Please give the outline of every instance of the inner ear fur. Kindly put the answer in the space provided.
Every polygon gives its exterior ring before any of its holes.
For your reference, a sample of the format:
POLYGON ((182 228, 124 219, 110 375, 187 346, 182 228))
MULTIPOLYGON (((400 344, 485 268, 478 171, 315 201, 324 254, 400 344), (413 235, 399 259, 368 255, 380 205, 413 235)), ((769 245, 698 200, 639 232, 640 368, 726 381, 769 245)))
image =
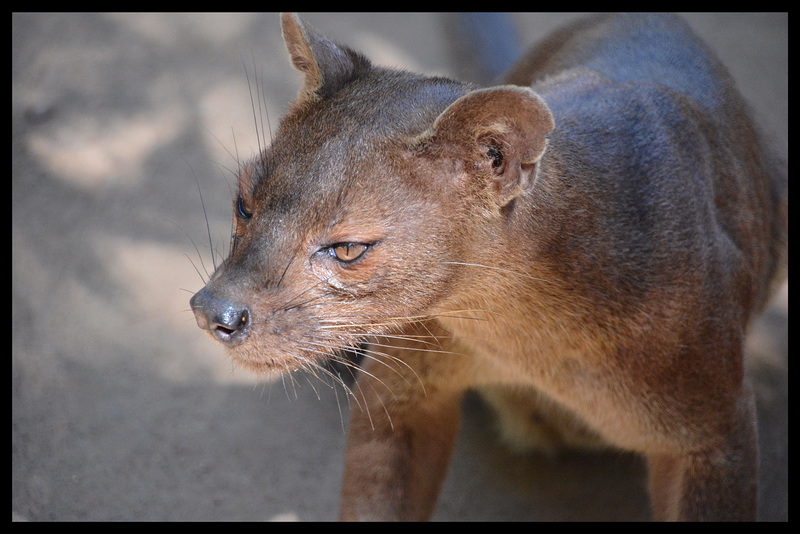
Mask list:
POLYGON ((368 65, 368 61, 362 56, 345 47, 339 46, 305 23, 295 13, 281 13, 281 25, 286 48, 289 53, 293 67, 305 75, 304 84, 300 92, 301 98, 320 97, 333 93, 354 76, 358 68, 368 65))
POLYGON ((468 159, 467 168, 474 169, 483 177, 488 177, 499 207, 504 206, 532 185, 535 179, 537 163, 544 153, 547 143, 546 136, 555 128, 552 115, 544 100, 530 89, 511 85, 476 90, 464 95, 448 107, 436 120, 433 127, 433 137, 436 142, 450 145, 448 153, 455 149, 460 156, 468 159))

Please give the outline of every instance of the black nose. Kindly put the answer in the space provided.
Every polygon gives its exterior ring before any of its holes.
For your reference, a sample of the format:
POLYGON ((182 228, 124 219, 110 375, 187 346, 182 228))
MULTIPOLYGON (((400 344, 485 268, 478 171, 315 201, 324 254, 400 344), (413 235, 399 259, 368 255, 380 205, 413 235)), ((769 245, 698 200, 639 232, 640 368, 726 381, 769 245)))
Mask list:
POLYGON ((247 307, 223 298, 219 298, 207 288, 203 288, 191 298, 190 304, 195 316, 198 326, 212 334, 217 340, 230 347, 238 346, 245 341, 249 334, 251 321, 249 311, 247 307))

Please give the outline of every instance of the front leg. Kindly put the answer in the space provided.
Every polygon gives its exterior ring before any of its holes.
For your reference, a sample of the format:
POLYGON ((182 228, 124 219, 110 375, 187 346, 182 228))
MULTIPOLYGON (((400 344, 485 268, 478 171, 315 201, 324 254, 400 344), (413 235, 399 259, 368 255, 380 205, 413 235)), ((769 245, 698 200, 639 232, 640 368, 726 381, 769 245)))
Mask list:
POLYGON ((651 492, 655 517, 659 520, 708 521, 756 521, 758 466, 758 447, 754 395, 749 385, 745 383, 745 390, 740 399, 727 432, 719 438, 717 446, 679 454, 648 454, 651 492))
POLYGON ((382 338, 372 345, 363 370, 354 387, 359 406, 354 406, 351 415, 342 492, 341 520, 426 520, 432 515, 441 485, 445 477, 458 432, 462 390, 453 384, 440 380, 459 357, 443 352, 438 337, 432 337, 433 326, 409 325, 395 337, 382 338))

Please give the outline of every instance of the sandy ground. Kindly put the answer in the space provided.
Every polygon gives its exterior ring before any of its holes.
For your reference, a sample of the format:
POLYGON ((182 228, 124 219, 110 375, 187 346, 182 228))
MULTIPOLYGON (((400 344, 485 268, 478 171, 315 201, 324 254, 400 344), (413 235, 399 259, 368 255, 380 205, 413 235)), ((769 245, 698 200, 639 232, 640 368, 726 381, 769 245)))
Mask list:
MULTIPOLYGON (((227 249, 234 151, 243 159, 257 150, 247 76, 259 78, 270 117, 275 122, 297 91, 301 77, 288 66, 276 14, 12 14, 12 520, 333 520, 337 516, 347 408, 343 395, 312 379, 269 383, 233 369, 224 352, 198 329, 187 303, 211 265, 206 225, 198 194, 202 190, 216 255, 227 249)), ((497 444, 487 411, 475 400, 466 403, 463 429, 434 520, 645 520, 650 517, 641 462, 631 455, 570 454, 556 459, 511 455, 497 444)), ((687 18, 727 62, 759 119, 784 155, 788 148, 788 14, 696 14, 687 18)), ((758 390, 761 428, 761 520, 788 520, 788 282, 750 338, 748 352, 758 390)), ((306 20, 335 38, 366 51, 376 61, 432 73, 453 74, 438 16, 433 14, 309 14, 306 20)), ((525 15, 516 19, 527 44, 574 15, 525 15)))

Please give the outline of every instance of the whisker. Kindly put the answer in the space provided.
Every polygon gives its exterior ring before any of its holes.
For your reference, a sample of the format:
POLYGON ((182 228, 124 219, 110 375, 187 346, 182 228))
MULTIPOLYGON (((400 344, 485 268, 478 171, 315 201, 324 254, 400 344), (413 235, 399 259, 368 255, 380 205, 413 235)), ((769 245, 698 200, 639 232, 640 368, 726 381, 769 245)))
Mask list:
MULTIPOLYGON (((335 383, 342 387, 343 390, 354 398, 358 402, 350 387, 345 383, 343 379, 335 374, 330 370, 321 365, 317 362, 309 360, 304 360, 303 363, 307 368, 311 372, 321 381, 323 380, 316 374, 319 372, 335 381, 335 383)), ((326 354, 321 351, 316 351, 323 355, 326 354)), ((331 386, 335 391, 335 388, 332 384, 331 386)))
POLYGON ((472 267, 478 267, 491 270, 495 270, 533 280, 550 284, 552 281, 546 279, 535 277, 526 273, 489 265, 471 263, 448 261, 444 261, 443 264, 458 265, 472 267))
MULTIPOLYGON (((437 336, 413 335, 406 334, 402 335, 387 333, 368 335, 356 333, 344 332, 342 333, 337 333, 337 336, 358 339, 362 339, 366 337, 373 338, 381 338, 420 343, 429 346, 440 346, 437 336), (431 339, 436 341, 429 341, 431 339)), ((396 347, 411 350, 429 352, 445 352, 445 351, 434 349, 427 349, 415 347, 396 347)), ((365 341, 373 346, 379 346, 389 348, 396 345, 381 344, 374 341, 365 341)), ((335 337, 324 338, 327 339, 339 339, 335 337)))
MULTIPOLYGON (((314 392, 316 396, 318 401, 321 401, 321 396, 319 392, 315 386, 307 375, 305 375, 305 378, 309 385, 312 389, 314 392)), ((319 379, 314 371, 309 368, 309 369, 312 373, 316 377, 319 379)))
POLYGON ((290 402, 292 400, 286 387, 286 378, 289 378, 289 381, 292 387, 294 394, 295 402, 298 398, 298 396, 296 386, 297 386, 294 375, 290 370, 286 370, 280 374, 281 378, 287 398, 290 402))
MULTIPOLYGON (((426 394, 424 384, 418 374, 408 363, 401 359, 386 352, 376 350, 371 347, 393 348, 405 349, 424 352, 429 352, 448 353, 446 351, 431 349, 420 349, 383 344, 367 341, 368 347, 359 347, 353 351, 362 355, 394 372, 408 384, 411 385, 411 383, 404 374, 381 358, 385 358, 391 361, 402 365, 411 372, 426 394)), ((364 373, 376 380, 381 381, 377 377, 365 371, 359 366, 359 371, 364 373)), ((339 340, 335 338, 321 338, 326 341, 338 342, 339 340)), ((306 340, 305 343, 320 346, 328 346, 323 344, 311 342, 306 340)), ((347 366, 350 362, 344 362, 347 366)), ((390 390, 386 384, 383 385, 390 390)))
MULTIPOLYGON (((217 266, 216 261, 214 254, 213 239, 212 241, 210 226, 207 213, 205 206, 199 181, 195 174, 195 180, 198 192, 200 199, 206 225, 207 232, 209 243, 210 251, 212 259, 212 265, 216 271, 217 266)), ((203 266, 203 268, 208 275, 208 272, 203 263, 201 256, 201 263, 203 266)))
MULTIPOLYGON (((331 346, 327 344, 306 340, 302 342, 308 347, 322 347, 324 350, 321 351, 317 349, 315 351, 321 355, 330 357, 330 350, 336 348, 335 346, 331 346)), ((362 368, 358 368, 359 372, 364 374, 383 384, 387 390, 391 392, 390 388, 374 375, 369 373, 362 368)), ((379 362, 385 365, 390 368, 386 362, 379 362)), ((348 364, 342 360, 338 360, 342 363, 345 363, 346 366, 348 364)), ((361 352, 361 349, 358 351, 361 352)))
POLYGON ((256 136, 258 147, 258 153, 260 154, 264 151, 261 143, 261 139, 258 126, 258 120, 255 107, 255 100, 254 102, 252 87, 249 74, 243 58, 241 58, 244 69, 249 91, 252 111, 256 136))
MULTIPOLYGON (((239 165, 238 154, 234 155, 222 141, 215 135, 211 129, 206 128, 206 132, 214 138, 214 139, 225 152, 239 165)), ((234 176, 238 173, 219 162, 212 160, 214 164, 229 172, 234 176)), ((234 142, 234 146, 236 145, 235 140, 235 135, 232 127, 231 129, 233 136, 234 142)))
MULTIPOLYGON (((261 122, 261 130, 262 142, 265 149, 268 146, 266 136, 266 131, 264 127, 264 111, 266 107, 265 97, 262 85, 259 84, 254 54, 251 50, 252 57, 256 88, 259 113, 259 118, 261 122), (262 111, 262 102, 264 104, 264 108, 262 111)), ((264 78, 262 68, 262 84, 264 78)), ((270 139, 271 137, 271 127, 270 129, 270 139)))
POLYGON ((284 311, 288 311, 306 306, 310 303, 320 299, 323 295, 318 295, 311 298, 303 302, 292 304, 293 301, 299 298, 305 294, 311 291, 323 283, 322 280, 316 284, 307 288, 285 302, 283 308, 284 311))
MULTIPOLYGON (((206 275, 205 279, 194 262, 187 254, 183 254, 190 262, 204 285, 207 283, 206 278, 210 278, 210 275, 204 263, 202 254, 193 238, 176 222, 169 219, 165 219, 179 228, 192 245, 196 253, 202 268, 206 275)), ((210 228, 203 200, 202 193, 200 197, 209 238, 209 242, 211 246, 210 228)), ((190 165, 189 165, 196 183, 199 193, 200 191, 200 186, 196 174, 190 165)), ((213 246, 212 248, 212 261, 213 259, 213 246)))
POLYGON ((276 288, 280 288, 280 287, 289 268, 294 260, 294 256, 292 256, 287 264, 287 265, 282 274, 277 284, 276 283, 276 288))
MULTIPOLYGON (((352 388, 346 385, 343 379, 333 374, 330 370, 325 368, 316 362, 301 359, 303 366, 312 372, 319 371, 335 380, 355 403, 360 410, 367 414, 371 426, 374 430, 374 426, 365 395, 360 383, 356 380, 355 385, 361 398, 361 402, 352 388), (313 365, 314 370, 310 369, 313 365)), ((350 367, 350 363, 335 356, 330 356, 329 350, 333 347, 317 344, 318 346, 322 346, 324 350, 320 350, 306 345, 306 349, 310 352, 323 356, 327 356, 335 361, 338 361, 350 367)), ((358 370, 366 375, 372 376, 360 369, 358 370)), ((391 392, 391 391, 384 383, 383 385, 391 392)), ((375 376, 376 381, 381 382, 375 376)), ((308 342, 303 343, 308 345, 308 342)))
POLYGON ((242 171, 242 166, 241 161, 238 150, 238 145, 236 141, 235 131, 232 125, 231 129, 231 133, 233 141, 234 147, 235 160, 237 164, 237 171, 236 175, 238 176, 242 171))
MULTIPOLYGON (((408 324, 417 322, 421 322, 442 317, 478 321, 485 321, 485 318, 462 315, 456 315, 454 314, 477 313, 481 313, 492 314, 497 313, 487 309, 461 309, 447 312, 441 312, 429 314, 410 316, 387 317, 382 319, 389 322, 375 322, 363 323, 373 326, 389 326, 397 324, 408 324)), ((357 318, 369 320, 375 316, 364 314, 359 315, 346 315, 316 316, 323 322, 330 322, 335 324, 325 325, 331 328, 347 328, 352 326, 352 324, 342 323, 340 319, 353 319, 357 318)))
MULTIPOLYGON (((184 255, 190 262, 192 266, 200 278, 204 286, 207 282, 200 271, 197 267, 193 260, 191 259, 189 255, 184 253, 184 255)), ((199 258, 200 254, 199 251, 192 241, 199 258)), ((206 270, 206 276, 209 276, 206 270)), ((205 267, 204 268, 205 271, 205 267)))
MULTIPOLYGON (((273 135, 269 113, 269 110, 266 104, 266 99, 265 95, 267 94, 264 88, 264 82, 265 78, 263 74, 263 66, 262 68, 261 87, 261 91, 262 99, 264 106, 264 115, 266 115, 267 125, 267 130, 269 134, 269 144, 272 144, 273 139, 273 135)), ((264 131, 263 124, 262 120, 262 131, 264 131)), ((265 138, 265 146, 267 144, 265 138)))

